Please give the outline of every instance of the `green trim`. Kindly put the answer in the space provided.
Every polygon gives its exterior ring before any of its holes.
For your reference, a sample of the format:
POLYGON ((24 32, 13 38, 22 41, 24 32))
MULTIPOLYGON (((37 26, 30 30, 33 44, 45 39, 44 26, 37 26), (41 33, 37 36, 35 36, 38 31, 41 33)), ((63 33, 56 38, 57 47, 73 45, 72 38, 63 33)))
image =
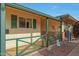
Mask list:
POLYGON ((48 47, 48 17, 46 17, 46 47, 48 47))
POLYGON ((18 41, 30 44, 32 43, 30 43, 19 39, 18 41))
POLYGON ((5 16, 5 8, 6 8, 4 3, 0 3, 0 54, 1 56, 5 56, 6 54, 6 45, 5 47, 6 43, 5 38, 6 40, 5 35, 5 26, 6 24, 5 19, 6 21, 5 16))

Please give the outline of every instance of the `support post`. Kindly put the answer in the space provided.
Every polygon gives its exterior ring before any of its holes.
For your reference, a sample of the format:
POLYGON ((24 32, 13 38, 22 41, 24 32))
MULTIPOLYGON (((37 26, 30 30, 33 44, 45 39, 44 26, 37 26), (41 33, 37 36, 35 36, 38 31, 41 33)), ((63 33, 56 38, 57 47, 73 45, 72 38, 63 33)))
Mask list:
POLYGON ((46 17, 46 47, 48 47, 48 17, 46 17))
POLYGON ((0 3, 0 56, 5 56, 6 54, 6 50, 5 45, 6 43, 5 38, 6 40, 5 35, 5 3, 0 3))
POLYGON ((60 19, 61 21, 60 20, 61 27, 61 31, 60 29, 61 35, 61 41, 63 41, 64 37, 63 39, 64 35, 63 37, 64 33, 64 24, 62 16, 60 19))
POLYGON ((61 35, 60 39, 61 37, 60 41, 62 41, 62 18, 60 18, 60 37, 61 35))

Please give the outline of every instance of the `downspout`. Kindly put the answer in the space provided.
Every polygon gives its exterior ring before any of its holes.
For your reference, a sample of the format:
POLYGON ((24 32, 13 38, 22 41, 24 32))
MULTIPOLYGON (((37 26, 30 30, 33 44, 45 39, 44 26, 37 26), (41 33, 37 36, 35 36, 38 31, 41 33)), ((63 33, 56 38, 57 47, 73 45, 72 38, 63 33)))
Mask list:
POLYGON ((6 49, 5 44, 6 46, 6 41, 5 34, 6 36, 5 31, 5 24, 6 26, 5 21, 5 3, 0 3, 0 56, 5 56, 6 54, 6 49))

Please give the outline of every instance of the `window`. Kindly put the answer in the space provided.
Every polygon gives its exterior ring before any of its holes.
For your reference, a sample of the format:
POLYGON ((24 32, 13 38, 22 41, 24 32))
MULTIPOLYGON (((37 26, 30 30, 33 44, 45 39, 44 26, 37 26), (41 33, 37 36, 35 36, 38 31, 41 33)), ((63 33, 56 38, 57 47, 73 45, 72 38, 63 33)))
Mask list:
POLYGON ((12 14, 11 17, 11 28, 17 28, 17 16, 12 14))
POLYGON ((19 27, 21 28, 25 28, 25 18, 21 17, 19 17, 19 27))
POLYGON ((29 28, 29 24, 30 25, 28 21, 26 23, 26 28, 29 28))
POLYGON ((26 28, 30 28, 30 20, 28 18, 26 21, 26 28))
POLYGON ((36 19, 33 19, 33 28, 36 29, 36 19))
POLYGON ((26 24, 26 28, 32 28, 32 20, 28 18, 27 17, 26 24))

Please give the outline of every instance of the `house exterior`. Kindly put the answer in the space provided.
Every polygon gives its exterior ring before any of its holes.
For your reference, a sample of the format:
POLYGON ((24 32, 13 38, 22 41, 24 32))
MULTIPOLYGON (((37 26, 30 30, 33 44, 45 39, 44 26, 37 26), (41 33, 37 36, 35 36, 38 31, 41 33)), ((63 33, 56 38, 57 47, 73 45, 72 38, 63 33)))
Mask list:
MULTIPOLYGON (((49 15, 35 10, 31 9, 27 7, 22 6, 18 4, 11 4, 7 3, 9 4, 5 4, 1 7, 5 6, 3 11, 2 7, 1 10, 2 13, 4 13, 0 15, 3 16, 1 15, 6 15, 1 18, 1 20, 4 19, 5 21, 6 22, 2 21, 3 22, 5 22, 3 23, 7 25, 5 27, 7 28, 2 27, 7 30, 5 31, 6 30, 2 31, 1 36, 3 32, 5 34, 6 31, 6 49, 8 49, 6 50, 11 49, 16 47, 16 41, 14 41, 18 38, 29 37, 31 38, 23 39, 24 40, 28 42, 35 42, 38 37, 37 38, 33 38, 33 36, 39 36, 44 35, 44 39, 43 37, 44 43, 43 41, 45 48, 47 45, 47 48, 49 44, 50 46, 49 37, 49 36, 53 37, 56 36, 59 32, 63 35, 61 35, 61 40, 65 40, 66 37, 65 32, 66 34, 65 29, 67 29, 68 26, 71 26, 73 30, 73 25, 74 25, 76 21, 72 16, 68 15, 63 15, 55 17, 49 15), (5 20, 4 18, 5 17, 5 20)), ((20 42, 18 46, 20 46, 27 45, 25 43, 20 42)), ((5 37, 5 36, 0 39, 3 39, 5 37)), ((52 38, 55 40, 57 39, 52 38)), ((5 40, 3 40, 4 41, 5 43, 5 40)))
MULTIPOLYGON (((53 17, 43 13, 30 9, 26 7, 26 8, 17 4, 6 4, 6 40, 11 39, 19 38, 26 37, 31 37, 31 35, 34 36, 40 35, 44 35, 45 34, 46 36, 46 17, 48 17, 48 33, 50 34, 51 32, 51 34, 56 31, 59 31, 59 27, 60 23, 58 20, 53 17)), ((11 41, 8 41, 6 42, 7 44, 6 43, 7 49, 14 47, 15 47, 16 42, 14 41, 15 42, 11 41)), ((30 39, 26 40, 29 42, 30 42, 30 39)), ((22 44, 23 46, 23 43, 21 43, 20 42, 20 47, 21 45, 22 44)), ((35 42, 35 39, 34 40, 35 42)))
MULTIPOLYGON (((30 11, 30 9, 28 9, 28 8, 24 10, 19 8, 20 5, 15 4, 11 5, 13 4, 6 4, 6 38, 9 39, 18 38, 31 36, 32 33, 32 36, 41 35, 47 34, 46 33, 46 16, 45 15, 41 15, 42 13, 41 14, 37 14, 35 10, 35 13, 34 11, 30 11), (17 9, 16 7, 17 5, 17 9)), ((60 21, 59 20, 54 18, 55 17, 49 17, 48 26, 48 34, 53 34, 55 32, 61 30, 59 29, 60 23, 60 21)), ((73 24, 74 24, 76 20, 73 20, 74 18, 68 15, 62 15, 58 17, 63 17, 64 21, 63 19, 62 32, 62 39, 65 39, 65 30, 67 25, 69 25, 73 26, 73 24)), ((11 45, 12 48, 12 46, 11 44, 9 47, 9 49, 11 45)), ((9 45, 8 43, 7 46, 9 45)), ((38 13, 40 13, 39 11, 38 13)))

